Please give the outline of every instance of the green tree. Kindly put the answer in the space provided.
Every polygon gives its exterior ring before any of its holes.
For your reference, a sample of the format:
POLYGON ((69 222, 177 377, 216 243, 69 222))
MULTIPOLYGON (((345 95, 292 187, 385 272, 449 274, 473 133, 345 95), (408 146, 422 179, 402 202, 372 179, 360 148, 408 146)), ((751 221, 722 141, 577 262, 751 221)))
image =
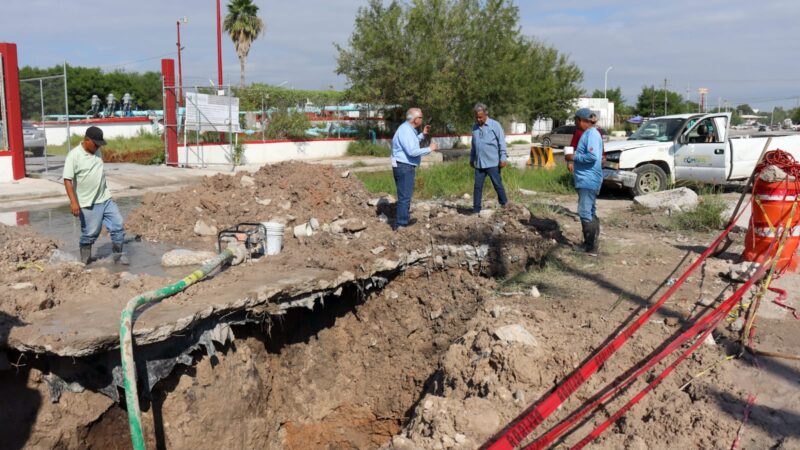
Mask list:
POLYGON ((793 123, 796 124, 800 124, 800 108, 796 108, 792 110, 791 111, 791 118, 793 123))
MULTIPOLYGON (((154 110, 163 108, 161 74, 157 72, 146 72, 142 73, 118 71, 104 72, 98 68, 81 67, 67 65, 67 82, 69 111, 71 115, 81 115, 89 110, 92 95, 98 95, 104 103, 107 95, 112 92, 119 101, 126 92, 133 96, 135 105, 139 110, 154 110)), ((53 79, 42 82, 45 107, 45 115, 63 115, 65 111, 64 104, 64 88, 62 79, 53 79)), ((22 115, 24 119, 39 120, 41 115, 40 95, 38 82, 24 82, 20 82, 22 115)), ((48 76, 61 75, 64 67, 37 68, 27 66, 20 68, 20 80, 48 76)))
MULTIPOLYGON (((635 112, 640 115, 645 116, 660 116, 664 115, 665 109, 665 89, 656 89, 651 86, 645 86, 638 97, 635 112)), ((680 94, 672 91, 666 91, 666 115, 696 112, 699 108, 697 104, 693 102, 686 102, 680 94)))
POLYGON ((224 28, 231 38, 234 44, 236 52, 240 61, 240 87, 244 87, 245 83, 245 67, 252 42, 261 34, 265 27, 264 23, 257 15, 259 7, 250 0, 232 0, 227 6, 228 12, 224 20, 224 28))
POLYGON ((755 112, 750 105, 746 104, 740 104, 735 107, 735 111, 743 115, 751 115, 755 114, 755 112))
POLYGON ((346 47, 337 44, 338 56, 337 73, 348 77, 350 94, 357 100, 398 106, 399 111, 411 106, 420 106, 436 128, 447 127, 451 131, 467 130, 472 122, 470 108, 478 101, 488 104, 493 116, 528 120, 538 117, 566 118, 573 106, 573 100, 581 94, 582 72, 554 49, 522 35, 519 28, 519 11, 511 0, 413 0, 409 2, 370 0, 368 5, 359 9, 352 34, 346 47))

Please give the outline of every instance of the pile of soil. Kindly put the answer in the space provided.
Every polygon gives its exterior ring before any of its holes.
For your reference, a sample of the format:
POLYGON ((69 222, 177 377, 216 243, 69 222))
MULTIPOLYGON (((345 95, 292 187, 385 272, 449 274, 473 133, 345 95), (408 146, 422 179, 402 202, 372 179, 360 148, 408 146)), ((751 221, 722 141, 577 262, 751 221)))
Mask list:
POLYGON ((0 223, 0 272, 7 272, 15 270, 22 265, 35 262, 48 260, 53 250, 57 249, 60 245, 57 241, 47 238, 27 228, 21 227, 13 227, 0 223))
POLYGON ((141 206, 130 213, 126 223, 127 230, 146 239, 188 246, 201 250, 216 250, 216 236, 199 236, 194 227, 200 221, 219 230, 244 222, 278 221, 286 223, 283 249, 280 255, 267 258, 270 262, 283 267, 311 267, 358 273, 380 258, 395 260, 413 251, 428 253, 432 247, 488 247, 487 262, 476 268, 484 274, 505 276, 525 269, 555 245, 555 241, 545 238, 530 221, 531 213, 522 205, 510 204, 489 218, 468 214, 465 206, 443 201, 418 202, 413 205, 413 215, 419 223, 395 233, 391 228, 395 208, 391 197, 370 195, 359 180, 352 176, 346 177, 331 166, 287 162, 263 167, 251 176, 242 174, 207 177, 197 184, 172 193, 146 194, 141 206), (292 237, 292 227, 306 222, 315 218, 322 226, 312 237, 296 238, 292 237), (348 222, 350 229, 342 231, 336 223, 348 222))
POLYGON ((204 178, 200 183, 172 193, 149 193, 144 196, 141 207, 131 212, 126 222, 128 232, 140 235, 146 239, 184 243, 198 242, 199 238, 193 231, 198 219, 221 230, 241 222, 263 222, 276 219, 280 221, 300 224, 314 217, 324 224, 344 216, 369 217, 375 214, 367 214, 365 207, 370 196, 361 182, 354 177, 344 177, 331 166, 292 162, 285 162, 274 165, 265 165, 251 176, 241 172, 233 176, 220 174, 204 178))

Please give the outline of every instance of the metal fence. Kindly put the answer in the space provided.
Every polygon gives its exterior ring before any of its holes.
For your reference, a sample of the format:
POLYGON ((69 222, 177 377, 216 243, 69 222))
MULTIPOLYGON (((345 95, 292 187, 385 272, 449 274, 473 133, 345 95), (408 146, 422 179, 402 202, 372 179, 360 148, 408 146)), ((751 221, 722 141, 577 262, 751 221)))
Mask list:
POLYGON ((48 174, 52 168, 61 168, 61 164, 53 165, 50 157, 55 153, 59 155, 66 155, 71 148, 70 141, 71 132, 70 128, 66 64, 62 74, 24 79, 20 79, 20 102, 22 118, 25 124, 23 131, 25 143, 26 169, 29 174, 33 173, 48 174))

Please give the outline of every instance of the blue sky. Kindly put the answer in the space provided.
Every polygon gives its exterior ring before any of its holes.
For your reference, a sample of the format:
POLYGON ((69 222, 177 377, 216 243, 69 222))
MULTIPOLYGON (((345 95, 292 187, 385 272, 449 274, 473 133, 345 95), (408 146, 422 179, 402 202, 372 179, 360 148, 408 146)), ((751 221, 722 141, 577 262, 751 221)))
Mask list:
MULTIPOLYGON (((603 89, 603 74, 610 65, 609 87, 621 86, 627 101, 633 103, 643 85, 662 84, 667 77, 670 88, 696 100, 698 87, 710 88, 709 101, 715 105, 720 97, 734 104, 748 102, 758 109, 796 106, 800 95, 800 43, 796 32, 800 17, 800 4, 795 0, 744 1, 740 0, 599 1, 576 2, 519 0, 520 22, 523 32, 564 51, 585 73, 585 90, 603 89)), ((85 0, 4 0, 0 24, 0 40, 18 43, 21 65, 51 66, 66 60, 71 64, 98 66, 108 70, 159 70, 159 58, 175 55, 175 20, 188 15, 189 23, 182 28, 184 84, 209 85, 209 78, 216 79, 215 9, 213 0, 131 1, 85 0)), ((346 44, 356 12, 367 0, 256 0, 268 30, 254 44, 248 60, 247 80, 305 88, 345 87, 346 80, 335 75, 335 42, 346 44)), ((238 83, 239 65, 230 40, 223 35, 223 62, 226 81, 238 83)))

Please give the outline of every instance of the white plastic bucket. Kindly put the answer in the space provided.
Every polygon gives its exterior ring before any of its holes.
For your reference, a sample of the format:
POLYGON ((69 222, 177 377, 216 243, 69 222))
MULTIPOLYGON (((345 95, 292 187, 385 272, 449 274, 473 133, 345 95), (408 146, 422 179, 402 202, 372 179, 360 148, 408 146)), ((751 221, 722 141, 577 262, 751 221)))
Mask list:
POLYGON ((564 147, 564 154, 566 155, 570 155, 574 154, 574 147, 569 146, 565 146, 567 147, 564 147))
POLYGON ((293 228, 293 233, 294 237, 307 237, 313 235, 313 226, 309 223, 304 223, 293 228))
POLYGON ((282 248, 285 226, 283 224, 275 222, 263 222, 263 224, 266 229, 266 240, 267 242, 266 255, 275 255, 279 254, 282 248))

